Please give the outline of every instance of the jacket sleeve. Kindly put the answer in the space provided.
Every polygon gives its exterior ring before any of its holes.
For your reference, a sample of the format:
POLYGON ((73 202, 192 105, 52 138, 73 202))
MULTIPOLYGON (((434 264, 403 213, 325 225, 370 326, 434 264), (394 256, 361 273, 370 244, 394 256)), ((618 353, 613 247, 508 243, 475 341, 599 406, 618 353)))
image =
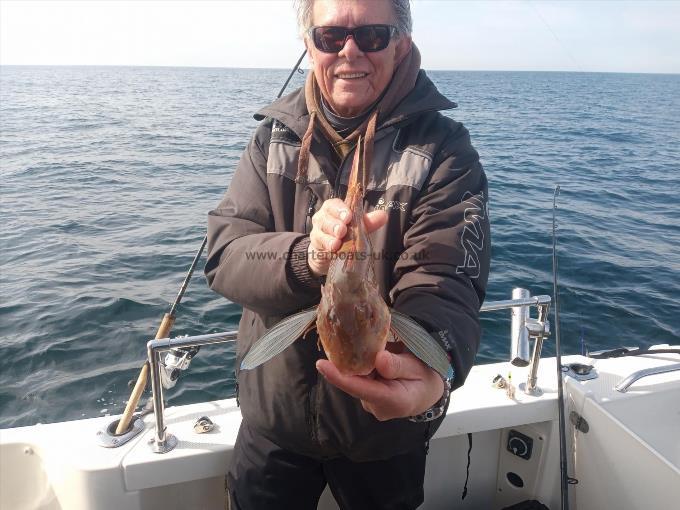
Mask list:
POLYGON ((242 156, 227 192, 217 208, 208 213, 208 259, 204 269, 210 288, 234 302, 265 316, 284 316, 318 302, 320 294, 320 283, 310 273, 306 259, 309 237, 296 232, 275 232, 274 218, 271 205, 266 171, 267 165, 268 141, 271 135, 271 123, 264 123, 258 129, 242 156))
POLYGON ((393 285, 390 296, 395 309, 410 316, 426 328, 450 355, 455 374, 453 388, 461 387, 473 364, 480 340, 479 309, 484 299, 490 264, 490 229, 487 204, 488 198, 487 181, 477 153, 471 144, 468 131, 458 123, 446 143, 446 148, 435 159, 432 170, 411 212, 411 223, 404 236, 404 252, 395 265, 393 285))

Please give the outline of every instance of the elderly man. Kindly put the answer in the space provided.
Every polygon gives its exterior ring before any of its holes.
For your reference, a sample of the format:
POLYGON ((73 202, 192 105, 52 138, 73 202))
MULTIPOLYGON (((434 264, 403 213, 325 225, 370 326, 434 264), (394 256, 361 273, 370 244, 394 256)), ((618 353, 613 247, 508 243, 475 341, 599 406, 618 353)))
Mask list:
POLYGON ((371 376, 345 376, 319 350, 314 332, 296 341, 290 348, 256 369, 238 372, 238 392, 243 418, 227 479, 234 508, 314 508, 327 483, 341 508, 415 508, 423 502, 423 483, 428 441, 439 425, 448 403, 449 391, 462 385, 473 363, 480 337, 478 314, 484 296, 488 273, 490 244, 486 178, 464 127, 438 113, 456 106, 441 95, 420 67, 420 54, 412 42, 409 0, 342 1, 305 0, 299 3, 299 17, 313 70, 303 87, 260 111, 255 117, 262 121, 243 155, 224 199, 209 216, 209 254, 206 273, 211 288, 244 308, 239 330, 237 365, 254 342, 283 317, 317 304, 331 254, 339 249, 350 219, 343 201, 356 140, 369 129, 375 129, 372 163, 365 196, 365 223, 378 256, 374 267, 381 294, 390 306, 419 322, 448 353, 456 377, 447 381, 409 352, 379 352, 371 376))

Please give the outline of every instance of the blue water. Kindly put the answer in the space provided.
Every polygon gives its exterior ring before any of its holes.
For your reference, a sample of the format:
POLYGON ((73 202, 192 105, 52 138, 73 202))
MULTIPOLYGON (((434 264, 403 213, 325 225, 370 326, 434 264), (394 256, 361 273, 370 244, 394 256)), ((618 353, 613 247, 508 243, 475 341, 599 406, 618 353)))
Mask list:
MULTIPOLYGON (((144 358, 146 340, 153 336, 203 237, 207 212, 220 200, 255 123, 250 114, 274 98, 288 73, 284 70, 94 67, 1 67, 0 72, 0 262, 0 428, 120 413, 129 395, 128 380, 136 378, 144 358)), ((680 341, 680 75, 663 75, 486 72, 432 72, 438 88, 461 106, 449 114, 468 125, 489 177, 493 240, 493 263, 487 299, 506 299, 514 285, 551 295, 551 206, 553 185, 562 184, 558 213, 563 351, 579 352, 581 335, 590 349, 680 341)), ((166 394, 171 405, 222 398, 233 394, 233 348, 205 347, 176 388, 166 394)), ((208 291, 199 269, 180 308, 174 334, 197 334, 236 328, 241 308, 208 291)), ((486 315, 479 363, 506 359, 508 354, 509 314, 486 315)), ((548 341, 545 354, 555 353, 553 341, 548 341)), ((298 74, 292 86, 299 86, 305 77, 298 74)))

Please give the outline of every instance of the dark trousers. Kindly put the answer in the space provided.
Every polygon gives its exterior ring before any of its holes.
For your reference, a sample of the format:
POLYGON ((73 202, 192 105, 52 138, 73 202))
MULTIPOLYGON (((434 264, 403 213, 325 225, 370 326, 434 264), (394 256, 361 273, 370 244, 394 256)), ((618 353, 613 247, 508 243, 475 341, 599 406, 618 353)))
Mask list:
POLYGON ((232 510, 281 510, 292 509, 299 510, 316 509, 321 494, 327 483, 341 510, 369 509, 373 510, 416 509, 424 500, 423 488, 426 456, 424 447, 409 453, 386 460, 366 462, 353 462, 345 458, 318 460, 282 449, 249 427, 243 421, 239 431, 227 477, 232 510))

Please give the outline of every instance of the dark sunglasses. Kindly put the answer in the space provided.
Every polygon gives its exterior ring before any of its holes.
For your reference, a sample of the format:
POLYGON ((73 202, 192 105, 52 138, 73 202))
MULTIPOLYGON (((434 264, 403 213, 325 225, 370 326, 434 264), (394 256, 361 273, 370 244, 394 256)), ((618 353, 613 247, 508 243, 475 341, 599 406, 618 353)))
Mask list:
POLYGON ((352 36, 359 49, 363 52, 375 52, 383 50, 389 45, 390 41, 396 32, 396 27, 390 25, 380 24, 373 24, 350 28, 335 26, 319 26, 311 27, 308 32, 318 50, 328 53, 337 53, 342 50, 349 36, 352 36))

